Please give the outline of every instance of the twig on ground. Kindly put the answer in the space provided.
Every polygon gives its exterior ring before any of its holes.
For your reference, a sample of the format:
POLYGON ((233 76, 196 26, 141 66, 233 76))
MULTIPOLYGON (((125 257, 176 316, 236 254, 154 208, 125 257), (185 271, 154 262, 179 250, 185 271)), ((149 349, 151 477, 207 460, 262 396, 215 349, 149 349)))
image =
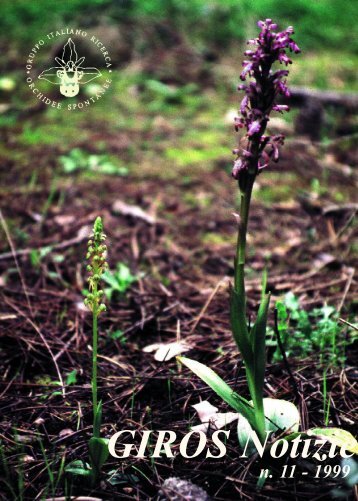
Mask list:
POLYGON ((358 327, 355 325, 347 321, 342 318, 339 318, 338 320, 343 323, 347 325, 357 331, 358 331, 358 327))
MULTIPOLYGON (((60 250, 78 244, 87 239, 90 232, 90 226, 85 226, 80 228, 77 234, 74 238, 54 244, 48 244, 39 248, 29 248, 11 251, 0 254, 0 260, 4 260, 21 256, 25 256, 29 255, 35 250, 39 251, 45 247, 50 247, 54 250, 60 250)), ((2 223, 3 218, 1 214, 0 218, 2 223)), ((10 241, 9 243, 11 248, 10 241)))
POLYGON ((281 338, 279 333, 278 322, 278 315, 277 308, 275 308, 274 313, 274 328, 275 334, 277 338, 279 348, 283 358, 284 364, 289 375, 290 381, 298 403, 301 399, 297 384, 290 367, 281 338))
POLYGON ((348 277, 347 281, 343 294, 342 298, 337 309, 337 312, 340 313, 349 290, 352 283, 355 271, 355 269, 353 268, 349 268, 348 271, 348 277))
POLYGON ((30 315, 33 317, 33 312, 25 280, 18 262, 17 258, 17 254, 10 234, 6 221, 3 216, 1 209, 0 210, 0 221, 3 228, 11 250, 12 251, 7 254, 14 259, 15 265, 20 278, 21 283, 26 299, 30 315))
POLYGON ((65 385, 56 359, 51 348, 48 343, 46 339, 42 333, 39 328, 31 318, 27 314, 22 311, 15 305, 9 301, 5 299, 6 303, 11 307, 30 324, 37 333, 41 339, 41 340, 48 351, 53 361, 62 389, 62 394, 65 398, 65 385))
POLYGON ((221 286, 223 286, 226 281, 226 277, 221 279, 219 281, 210 295, 201 311, 197 317, 189 333, 189 335, 193 334, 196 328, 209 306, 215 296, 219 290, 221 286))

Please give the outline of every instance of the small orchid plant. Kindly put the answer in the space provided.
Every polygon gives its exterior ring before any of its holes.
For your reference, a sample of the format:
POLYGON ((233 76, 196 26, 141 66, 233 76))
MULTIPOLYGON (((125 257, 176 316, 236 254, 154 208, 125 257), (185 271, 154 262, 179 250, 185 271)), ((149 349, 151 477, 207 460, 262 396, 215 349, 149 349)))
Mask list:
POLYGON ((88 243, 87 259, 91 261, 87 266, 87 270, 89 273, 88 281, 89 287, 89 293, 84 302, 87 307, 91 310, 92 314, 92 392, 93 416, 93 436, 99 437, 99 431, 100 423, 99 414, 101 414, 101 409, 102 403, 98 401, 97 377, 98 353, 98 316, 107 309, 103 301, 104 292, 100 288, 100 281, 103 274, 108 267, 106 260, 107 245, 104 244, 106 237, 103 231, 103 226, 101 218, 97 217, 94 224, 93 233, 88 243))
MULTIPOLYGON (((287 401, 263 397, 264 381, 266 362, 266 329, 270 295, 267 291, 267 273, 263 273, 261 302, 254 325, 250 328, 247 318, 245 283, 246 238, 248 224, 251 196, 256 177, 273 162, 279 161, 279 151, 284 142, 284 135, 266 135, 266 128, 269 121, 271 112, 276 111, 282 113, 289 110, 288 106, 277 102, 279 95, 289 97, 290 93, 286 83, 288 69, 274 69, 275 62, 287 66, 292 63, 288 53, 299 53, 300 49, 292 38, 294 31, 292 27, 280 32, 270 18, 257 23, 261 31, 257 38, 247 42, 255 48, 246 51, 240 78, 244 83, 237 88, 245 93, 240 108, 240 116, 235 119, 235 130, 245 129, 246 146, 233 150, 236 157, 231 175, 238 181, 241 199, 239 227, 234 268, 234 281, 230 293, 230 314, 232 333, 245 365, 248 388, 251 397, 250 401, 237 394, 212 370, 199 362, 183 357, 178 357, 180 361, 190 369, 215 391, 221 398, 240 414, 238 422, 238 439, 241 446, 245 445, 253 430, 261 444, 266 445, 269 432, 290 433, 289 437, 293 440, 299 429, 299 412, 294 404, 287 401)), ((306 433, 322 436, 327 440, 345 447, 347 450, 358 451, 358 443, 349 432, 336 428, 323 429, 318 427, 306 433)))
POLYGON ((93 421, 93 434, 88 443, 90 460, 89 466, 80 461, 74 461, 65 469, 69 473, 79 476, 89 477, 93 486, 97 482, 102 467, 109 455, 108 446, 108 439, 100 438, 100 429, 102 418, 102 401, 98 401, 97 375, 98 361, 98 316, 107 309, 103 301, 104 292, 100 287, 100 282, 104 273, 108 268, 108 264, 106 260, 107 247, 105 243, 106 236, 103 231, 103 224, 101 218, 97 217, 94 223, 93 232, 88 242, 88 249, 86 258, 91 261, 87 266, 88 276, 89 292, 84 302, 92 313, 92 377, 91 381, 92 393, 93 421))

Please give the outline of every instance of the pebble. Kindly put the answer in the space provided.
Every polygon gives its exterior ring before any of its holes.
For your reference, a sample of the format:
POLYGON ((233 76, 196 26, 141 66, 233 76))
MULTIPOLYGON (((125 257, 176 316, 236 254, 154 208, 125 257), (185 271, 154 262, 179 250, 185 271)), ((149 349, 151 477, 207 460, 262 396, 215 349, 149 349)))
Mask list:
POLYGON ((175 477, 168 477, 164 482, 158 494, 157 501, 183 501, 184 498, 187 501, 210 501, 210 497, 208 495, 205 490, 189 481, 175 477))

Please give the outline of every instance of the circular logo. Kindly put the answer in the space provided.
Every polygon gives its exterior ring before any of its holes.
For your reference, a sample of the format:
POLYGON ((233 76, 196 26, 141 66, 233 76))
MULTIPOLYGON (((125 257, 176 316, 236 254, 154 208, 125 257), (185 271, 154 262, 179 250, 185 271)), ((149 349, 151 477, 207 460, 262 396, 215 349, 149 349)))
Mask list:
POLYGON ((112 62, 110 55, 105 45, 98 38, 81 29, 64 28, 49 33, 35 43, 28 56, 26 64, 26 81, 30 89, 37 99, 49 106, 59 109, 65 109, 69 111, 82 110, 90 106, 101 98, 106 92, 111 84, 112 62), (60 48, 57 56, 50 56, 54 59, 50 61, 48 67, 36 75, 36 58, 41 50, 52 48, 55 44, 60 48), (86 56, 81 53, 82 43, 78 51, 75 41, 83 39, 89 44, 93 44, 91 49, 97 51, 96 55, 101 64, 94 66, 86 63, 86 56), (49 98, 42 85, 45 81, 55 86, 58 93, 58 99, 49 98), (85 87, 90 83, 96 84, 87 87, 86 98, 79 97, 81 87, 85 87))

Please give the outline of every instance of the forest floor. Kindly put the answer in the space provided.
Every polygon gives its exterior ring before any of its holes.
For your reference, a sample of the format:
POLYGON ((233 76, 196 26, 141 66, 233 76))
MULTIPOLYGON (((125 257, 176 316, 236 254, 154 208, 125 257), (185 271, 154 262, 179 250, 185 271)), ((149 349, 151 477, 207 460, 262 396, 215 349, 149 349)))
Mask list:
MULTIPOLYGON (((63 477, 53 493, 48 470, 59 471, 62 459, 86 459, 92 416, 90 401, 91 345, 91 317, 83 305, 83 291, 86 287, 86 244, 95 216, 102 215, 108 240, 108 258, 111 271, 123 262, 137 278, 125 294, 113 294, 100 321, 99 384, 103 407, 103 436, 110 436, 118 430, 174 430, 178 437, 174 450, 192 425, 200 423, 192 405, 206 398, 222 412, 228 408, 199 380, 174 360, 159 362, 142 348, 152 343, 184 340, 191 348, 187 355, 209 365, 241 394, 248 397, 243 368, 229 328, 228 283, 233 275, 233 261, 237 231, 238 189, 230 174, 230 151, 237 141, 228 117, 237 104, 223 93, 189 87, 163 88, 138 81, 134 73, 119 76, 107 101, 71 116, 33 105, 29 111, 10 111, 9 118, 0 122, 5 139, 0 149, 2 211, 0 253, 0 387, 1 403, 0 438, 9 478, 17 477, 13 487, 22 499, 37 499, 63 494, 63 477), (56 366, 67 386, 63 397, 56 366)), ((354 141, 331 136, 319 143, 293 135, 291 122, 273 122, 274 127, 288 131, 280 162, 259 176, 254 191, 248 239, 247 288, 250 314, 254 317, 260 295, 261 272, 267 266, 272 299, 269 323, 272 328, 274 304, 290 293, 299 299, 300 308, 309 313, 313 331, 326 304, 334 308, 336 317, 352 323, 356 309, 357 279, 353 276, 358 257, 354 241, 355 192, 354 141)), ((102 485, 93 491, 85 486, 73 486, 73 493, 107 499, 146 499, 156 496, 164 479, 172 475, 185 478, 204 488, 213 499, 328 499, 334 490, 343 489, 342 479, 274 479, 266 482, 258 496, 256 486, 259 464, 257 459, 243 460, 234 439, 230 438, 227 455, 221 460, 198 458, 111 459, 105 464, 102 485)), ((322 353, 319 346, 308 343, 301 352, 299 339, 288 361, 295 380, 294 386, 286 364, 269 347, 265 395, 294 401, 299 407, 304 428, 329 424, 354 432, 357 391, 351 328, 338 320, 337 345, 342 357, 334 361, 332 352, 322 353)), ((9 499, 9 488, 2 484, 0 498, 9 499)), ((290 323, 290 335, 294 340, 297 323, 290 323)), ((231 437, 235 437, 235 423, 230 425, 231 437)), ((304 462, 298 468, 311 468, 304 462)))

